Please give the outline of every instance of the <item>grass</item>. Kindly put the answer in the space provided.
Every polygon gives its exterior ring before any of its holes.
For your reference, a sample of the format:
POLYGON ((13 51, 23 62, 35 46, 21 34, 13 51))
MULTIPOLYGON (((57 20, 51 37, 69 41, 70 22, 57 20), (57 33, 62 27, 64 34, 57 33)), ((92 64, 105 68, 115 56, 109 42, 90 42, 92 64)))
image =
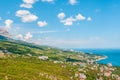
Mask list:
MULTIPOLYGON (((1 50, 6 53, 8 52, 16 54, 25 55, 30 54, 34 56, 40 56, 42 55, 50 57, 48 58, 52 60, 66 61, 70 61, 68 60, 73 61, 71 60, 76 61, 84 61, 89 60, 93 60, 97 59, 95 57, 99 55, 93 55, 92 53, 92 55, 81 53, 83 52, 81 52, 65 51, 60 49, 47 46, 43 46, 37 45, 31 43, 19 42, 20 43, 13 41, 6 41, 0 40, 0 50, 1 50)), ((99 56, 102 57, 104 56, 99 56)))
POLYGON ((75 77, 76 72, 77 73, 81 74, 82 73, 86 75, 86 80, 95 80, 100 77, 104 78, 103 79, 103 80, 107 80, 111 79, 112 80, 116 80, 118 75, 119 77, 120 75, 120 67, 111 67, 116 70, 111 72, 117 77, 113 78, 112 79, 112 75, 109 77, 104 76, 104 72, 100 72, 100 68, 104 68, 105 72, 107 70, 104 67, 110 68, 106 66, 108 65, 92 64, 90 64, 86 61, 89 60, 96 60, 96 57, 102 57, 102 56, 91 54, 85 54, 81 52, 65 51, 60 49, 47 46, 40 46, 33 44, 22 42, 6 41, 0 40, 0 49, 5 54, 1 54, 2 52, 0 52, 0 76, 0 80, 80 80, 80 78, 79 77, 75 77), (38 56, 43 56, 48 56, 49 59, 44 61, 45 60, 42 60, 38 59, 38 56), (54 63, 54 61, 61 61, 64 63, 54 63), (83 62, 85 65, 86 66, 80 66, 83 62), (78 63, 80 63, 77 65, 72 65, 77 62, 78 63), (30 54, 32 55, 31 57, 26 54, 30 54), (10 52, 11 54, 6 54, 10 52), (69 78, 73 77, 72 78, 72 79, 69 78), (99 75, 100 74, 102 75, 99 75))
POLYGON ((5 76, 8 76, 9 80, 29 80, 27 79, 36 80, 51 80, 47 78, 45 78, 46 75, 53 76, 59 79, 65 80, 69 80, 69 76, 72 74, 68 75, 69 71, 67 69, 63 68, 61 68, 61 64, 56 64, 52 62, 48 61, 42 61, 38 59, 34 58, 26 58, 19 57, 15 58, 4 58, 0 59, 0 80, 5 80, 5 76), (42 76, 42 75, 39 74, 46 74, 42 76))

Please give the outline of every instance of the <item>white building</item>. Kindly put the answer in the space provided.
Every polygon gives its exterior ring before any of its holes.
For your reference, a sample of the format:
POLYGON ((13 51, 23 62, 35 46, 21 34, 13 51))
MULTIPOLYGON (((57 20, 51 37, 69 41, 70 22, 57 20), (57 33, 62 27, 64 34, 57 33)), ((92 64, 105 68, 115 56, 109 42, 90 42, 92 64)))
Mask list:
POLYGON ((48 56, 39 56, 38 58, 42 60, 47 60, 48 58, 48 56))

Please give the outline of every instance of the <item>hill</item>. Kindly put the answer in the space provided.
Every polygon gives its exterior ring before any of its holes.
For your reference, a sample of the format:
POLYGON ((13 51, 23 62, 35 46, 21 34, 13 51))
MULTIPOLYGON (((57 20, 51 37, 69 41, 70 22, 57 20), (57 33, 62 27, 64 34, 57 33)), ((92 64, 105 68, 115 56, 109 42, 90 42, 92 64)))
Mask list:
POLYGON ((37 45, 33 43, 28 43, 23 41, 15 40, 9 37, 2 34, 1 36, 0 34, 0 80, 107 80, 111 79, 112 80, 120 80, 120 69, 119 67, 115 67, 110 64, 106 65, 97 64, 96 61, 97 60, 105 58, 105 56, 97 55, 81 52, 76 52, 72 50, 65 50, 52 47, 48 46, 43 46, 37 45))
POLYGON ((42 46, 36 45, 32 43, 23 42, 21 41, 22 42, 4 40, 0 40, 0 50, 5 53, 9 54, 13 54, 26 55, 39 57, 40 56, 46 56, 50 59, 48 60, 52 60, 67 61, 72 61, 76 62, 76 61, 80 62, 79 61, 81 62, 94 61, 104 57, 105 56, 101 56, 92 54, 86 54, 83 52, 77 52, 68 50, 64 50, 60 49, 47 46, 42 46))
POLYGON ((36 57, 31 57, 23 55, 11 54, 0 53, 1 54, 5 56, 0 57, 0 80, 94 80, 98 79, 105 80, 119 80, 120 72, 120 68, 116 67, 114 67, 110 64, 106 65, 93 64, 76 62, 64 62, 49 60, 41 60, 36 57))
POLYGON ((104 56, 97 55, 91 54, 86 54, 83 52, 77 52, 68 50, 64 50, 56 48, 55 48, 48 46, 43 46, 37 45, 33 43, 28 43, 23 41, 17 40, 15 40, 10 37, 9 36, 8 38, 9 34, 7 31, 0 29, 1 33, 0 31, 1 35, 0 33, 0 50, 5 53, 9 53, 8 54, 10 53, 22 55, 36 56, 37 57, 42 56, 46 56, 51 60, 67 61, 71 61, 76 62, 76 61, 85 62, 89 61, 90 63, 90 61, 93 62, 102 58, 104 58, 104 56))

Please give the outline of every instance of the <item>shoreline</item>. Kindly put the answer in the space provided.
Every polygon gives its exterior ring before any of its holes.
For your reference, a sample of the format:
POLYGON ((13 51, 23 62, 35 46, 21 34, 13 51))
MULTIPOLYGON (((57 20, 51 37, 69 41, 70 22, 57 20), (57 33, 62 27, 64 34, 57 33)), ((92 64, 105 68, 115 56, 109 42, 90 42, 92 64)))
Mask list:
POLYGON ((107 59, 108 57, 109 56, 105 56, 96 60, 94 61, 96 62, 107 59))

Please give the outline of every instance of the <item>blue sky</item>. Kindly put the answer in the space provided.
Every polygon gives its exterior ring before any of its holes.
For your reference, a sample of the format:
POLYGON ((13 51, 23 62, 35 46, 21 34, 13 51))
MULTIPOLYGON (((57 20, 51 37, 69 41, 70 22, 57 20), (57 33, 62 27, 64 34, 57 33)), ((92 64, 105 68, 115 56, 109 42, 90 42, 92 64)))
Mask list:
POLYGON ((62 47, 69 48, 120 48, 120 0, 1 0, 0 3, 0 27, 7 29, 13 37, 13 38, 36 43, 42 45, 47 45, 64 48, 62 47))

